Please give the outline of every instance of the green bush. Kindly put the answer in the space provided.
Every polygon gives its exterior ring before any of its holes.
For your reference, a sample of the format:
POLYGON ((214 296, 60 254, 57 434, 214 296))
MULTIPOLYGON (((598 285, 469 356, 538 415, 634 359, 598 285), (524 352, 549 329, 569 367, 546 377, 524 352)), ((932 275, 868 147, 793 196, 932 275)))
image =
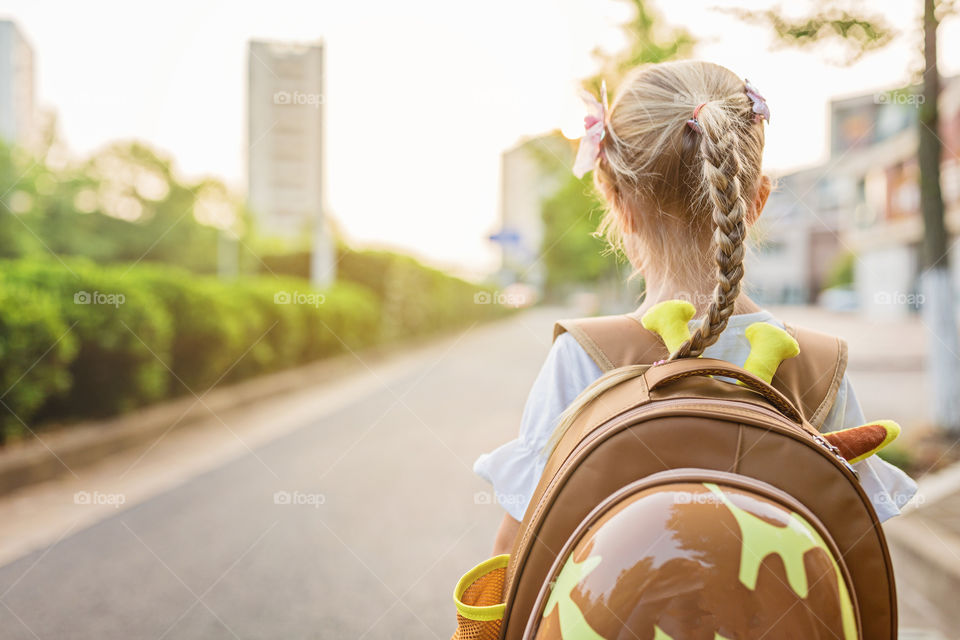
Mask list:
POLYGON ((231 380, 241 379, 260 373, 274 371, 298 363, 298 350, 303 341, 305 332, 303 318, 297 305, 284 303, 275 297, 291 289, 290 283, 280 280, 274 283, 272 278, 243 278, 229 285, 244 318, 244 352, 235 354, 237 365, 231 373, 231 380))
POLYGON ((344 280, 321 292, 312 290, 306 280, 292 277, 245 277, 227 281, 167 266, 141 264, 101 266, 88 262, 27 259, 0 261, 0 401, 8 407, 0 423, 0 437, 24 431, 21 422, 107 416, 170 396, 202 392, 224 381, 235 381, 396 339, 428 334, 506 312, 502 306, 476 303, 477 287, 400 255, 381 252, 347 252, 344 280))
POLYGON ((338 278, 369 288, 382 302, 383 311, 382 330, 383 338, 388 340, 411 336, 425 335, 505 314, 509 310, 501 305, 489 303, 490 298, 477 295, 492 292, 440 271, 423 265, 408 256, 382 251, 356 251, 341 248, 338 265, 338 278))
POLYGON ((166 310, 158 300, 137 284, 135 271, 101 268, 79 261, 68 264, 30 260, 2 264, 3 278, 7 281, 45 291, 58 307, 63 320, 77 338, 80 347, 70 366, 73 382, 65 393, 51 394, 43 410, 44 414, 75 417, 103 416, 126 410, 164 397, 167 390, 170 335, 170 319, 166 310))
POLYGON ((229 372, 246 347, 251 320, 236 299, 236 294, 214 277, 198 277, 184 270, 150 266, 139 269, 135 280, 161 302, 170 316, 172 327, 172 341, 170 346, 169 379, 168 388, 172 394, 193 392, 198 394, 216 383, 229 372))
POLYGON ((32 427, 32 419, 49 395, 66 391, 72 381, 68 366, 77 351, 77 341, 64 321, 55 302, 42 292, 16 283, 4 282, 0 294, 0 404, 0 443, 10 436, 19 436, 32 427))
POLYGON ((824 282, 824 289, 838 287, 849 287, 853 285, 856 256, 853 252, 848 251, 840 254, 834 259, 826 276, 824 282))

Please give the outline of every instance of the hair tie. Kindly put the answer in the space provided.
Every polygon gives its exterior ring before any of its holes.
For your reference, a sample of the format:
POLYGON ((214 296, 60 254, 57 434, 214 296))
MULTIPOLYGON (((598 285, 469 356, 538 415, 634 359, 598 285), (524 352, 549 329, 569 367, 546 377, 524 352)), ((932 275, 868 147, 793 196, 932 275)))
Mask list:
POLYGON ((706 103, 701 103, 694 109, 692 118, 688 119, 686 123, 691 129, 698 133, 702 134, 703 132, 698 120, 698 116, 700 111, 706 103))
POLYGON ((608 106, 605 79, 601 84, 601 102, 588 92, 581 90, 580 95, 586 106, 588 112, 584 119, 585 135, 581 138, 573 169, 575 177, 580 178, 594 168, 597 160, 602 154, 602 142, 606 135, 606 126, 608 106))

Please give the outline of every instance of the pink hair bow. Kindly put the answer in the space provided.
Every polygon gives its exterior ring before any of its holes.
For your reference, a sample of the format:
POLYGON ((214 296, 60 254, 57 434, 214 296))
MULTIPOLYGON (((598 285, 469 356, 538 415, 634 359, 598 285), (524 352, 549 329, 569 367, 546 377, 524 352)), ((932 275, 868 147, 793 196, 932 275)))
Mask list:
POLYGON ((588 172, 593 169, 602 151, 601 145, 606 133, 606 118, 608 109, 606 85, 602 80, 601 87, 601 102, 588 92, 581 90, 580 95, 587 107, 587 114, 584 119, 585 133, 581 139, 573 168, 573 173, 577 178, 581 178, 588 172))
POLYGON ((752 110, 754 114, 755 121, 766 120, 769 124, 770 120, 770 111, 765 98, 759 92, 753 84, 747 79, 745 79, 745 91, 753 104, 752 110))

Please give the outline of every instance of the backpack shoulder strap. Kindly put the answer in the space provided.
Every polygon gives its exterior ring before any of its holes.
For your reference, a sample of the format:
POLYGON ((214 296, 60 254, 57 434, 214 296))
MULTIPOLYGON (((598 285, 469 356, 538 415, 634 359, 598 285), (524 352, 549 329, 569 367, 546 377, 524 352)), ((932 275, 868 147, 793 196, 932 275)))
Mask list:
POLYGON ((603 371, 608 371, 623 366, 635 364, 649 364, 665 358, 670 354, 658 336, 644 328, 634 314, 617 315, 565 320, 556 323, 554 329, 554 340, 565 332, 570 333, 603 371))
POLYGON ((844 339, 786 323, 785 328, 797 341, 800 347, 800 355, 782 362, 773 380, 773 386, 783 393, 799 407, 810 424, 819 430, 833 405, 847 366, 847 345, 844 339))
MULTIPOLYGON (((847 345, 842 339, 808 329, 787 324, 786 329, 800 344, 800 355, 782 362, 774 378, 772 385, 794 403, 812 426, 819 430, 833 405, 847 365, 847 345)), ((618 315, 562 320, 556 323, 554 329, 554 340, 564 332, 570 333, 603 371, 634 364, 650 364, 667 357, 669 353, 659 337, 644 328, 635 314, 618 315)))

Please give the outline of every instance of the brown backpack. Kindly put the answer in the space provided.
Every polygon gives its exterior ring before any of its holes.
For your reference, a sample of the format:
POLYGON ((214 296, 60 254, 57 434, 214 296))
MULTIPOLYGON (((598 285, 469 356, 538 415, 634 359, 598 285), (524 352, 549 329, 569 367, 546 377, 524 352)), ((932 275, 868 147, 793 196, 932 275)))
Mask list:
MULTIPOLYGON (((724 487, 724 491, 745 493, 779 506, 817 531, 848 589, 856 621, 856 637, 874 640, 897 637, 896 594, 890 558, 879 521, 852 468, 818 432, 832 405, 846 365, 846 347, 841 339, 796 327, 786 328, 800 345, 800 355, 782 363, 771 384, 730 363, 701 357, 661 362, 669 354, 657 336, 643 328, 634 314, 559 322, 554 337, 568 331, 604 371, 635 365, 637 375, 602 393, 583 409, 553 450, 526 513, 508 563, 499 570, 504 581, 502 620, 498 626, 500 639, 555 637, 557 618, 549 595, 564 567, 576 557, 591 529, 620 509, 627 496, 647 496, 656 486, 664 490, 681 486, 724 487), (712 376, 732 377, 743 384, 735 385, 712 376)), ((819 637, 798 629, 789 634, 774 630, 768 637, 819 637)))

